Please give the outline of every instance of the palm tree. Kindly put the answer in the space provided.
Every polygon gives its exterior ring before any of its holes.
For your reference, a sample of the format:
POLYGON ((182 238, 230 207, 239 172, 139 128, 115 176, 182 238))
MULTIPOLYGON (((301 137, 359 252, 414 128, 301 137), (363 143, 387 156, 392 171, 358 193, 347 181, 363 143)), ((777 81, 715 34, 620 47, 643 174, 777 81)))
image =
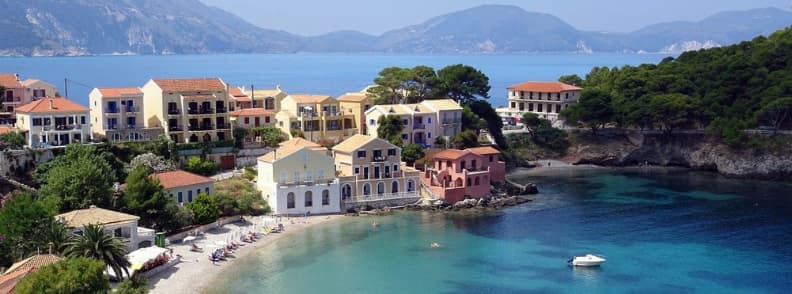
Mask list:
POLYGON ((124 244, 120 240, 105 233, 101 226, 91 224, 84 227, 82 236, 77 237, 69 243, 65 253, 67 257, 85 257, 92 258, 103 261, 106 265, 111 267, 118 278, 123 279, 123 273, 129 274, 127 267, 131 265, 126 257, 127 251, 124 244))

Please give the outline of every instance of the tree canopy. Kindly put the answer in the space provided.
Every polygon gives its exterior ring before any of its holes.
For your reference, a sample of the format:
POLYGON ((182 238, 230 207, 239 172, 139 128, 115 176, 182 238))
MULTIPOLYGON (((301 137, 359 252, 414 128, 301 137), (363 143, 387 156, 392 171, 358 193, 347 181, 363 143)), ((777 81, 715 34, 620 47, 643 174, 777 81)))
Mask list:
POLYGON ((221 210, 218 204, 215 196, 211 195, 201 192, 194 201, 190 202, 187 206, 193 213, 197 224, 207 224, 216 221, 221 214, 221 210))
POLYGON ((82 234, 76 237, 67 245, 66 256, 73 258, 78 257, 85 257, 95 259, 101 261, 107 266, 111 268, 117 277, 122 278, 124 274, 129 275, 128 269, 130 263, 126 256, 127 252, 126 247, 120 240, 106 233, 100 225, 89 224, 82 228, 82 234))
POLYGON ((402 120, 397 116, 387 115, 389 116, 382 116, 379 118, 377 131, 378 137, 387 140, 391 143, 398 146, 402 146, 403 142, 401 137, 401 133, 404 128, 402 120))
POLYGON ((583 90, 579 101, 575 104, 562 110, 561 115, 568 123, 574 124, 578 123, 583 124, 592 129, 593 132, 602 127, 607 123, 613 121, 614 113, 611 96, 608 92, 595 88, 583 90))
POLYGON ((178 219, 176 215, 177 210, 174 200, 168 195, 166 195, 158 180, 149 177, 149 170, 144 166, 140 166, 128 174, 126 181, 126 186, 123 192, 122 201, 122 211, 135 215, 140 217, 139 226, 147 227, 162 231, 172 231, 178 229, 184 225, 190 225, 173 220, 178 219))
POLYGON ((113 184, 116 180, 114 170, 109 164, 106 156, 96 150, 94 146, 75 144, 67 147, 63 155, 55 157, 52 161, 38 166, 35 173, 42 186, 39 192, 39 197, 54 199, 59 203, 59 210, 63 212, 86 208, 93 204, 102 207, 112 207, 113 184))
POLYGON ((421 145, 417 144, 410 144, 406 145, 402 151, 402 159, 409 165, 413 165, 416 160, 423 158, 425 154, 421 145))
POLYGON ((104 274, 106 266, 100 261, 88 258, 68 258, 43 267, 23 278, 17 285, 14 291, 20 294, 57 293, 107 293, 110 289, 109 283, 104 274))
POLYGON ((489 99, 488 93, 491 88, 489 84, 489 78, 481 71, 473 67, 461 64, 447 66, 438 72, 438 76, 443 93, 448 97, 462 104, 469 104, 479 99, 489 99))
POLYGON ((0 267, 6 267, 17 261, 37 252, 45 252, 49 250, 50 242, 54 253, 58 253, 67 239, 66 231, 62 224, 53 219, 57 209, 55 204, 37 200, 27 193, 13 195, 5 201, 0 209, 0 248, 0 262, 0 267))
MULTIPOLYGON (((0 134, 0 143, 4 143, 4 144, 12 149, 20 149, 25 146, 26 142, 24 136, 18 132, 14 131, 0 134)), ((4 149, 0 146, 0 150, 4 149)))

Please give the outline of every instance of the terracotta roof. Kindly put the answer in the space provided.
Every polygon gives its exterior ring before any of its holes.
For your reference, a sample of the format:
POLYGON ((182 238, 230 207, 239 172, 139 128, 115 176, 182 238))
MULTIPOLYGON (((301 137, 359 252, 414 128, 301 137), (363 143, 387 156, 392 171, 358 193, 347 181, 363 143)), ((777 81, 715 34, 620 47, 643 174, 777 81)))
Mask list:
POLYGON ((330 96, 326 95, 313 95, 300 94, 296 95, 291 95, 292 98, 298 103, 320 103, 326 100, 331 98, 330 96))
POLYGON ((23 278, 33 271, 33 269, 28 269, 26 270, 21 270, 0 276, 0 293, 13 293, 16 286, 23 278))
POLYGON ((143 95, 142 91, 137 87, 118 87, 114 88, 96 88, 101 93, 103 97, 120 97, 123 95, 143 95))
POLYGON ((346 94, 341 96, 337 98, 337 101, 348 102, 361 102, 371 97, 368 96, 364 93, 348 93, 346 94))
POLYGON ((245 109, 242 109, 234 111, 229 114, 232 116, 256 116, 271 115, 275 115, 275 112, 261 108, 249 108, 245 109))
POLYGON ((170 92, 186 92, 209 91, 222 91, 226 89, 225 84, 218 78, 191 78, 187 79, 152 79, 162 90, 170 92))
POLYGON ((421 104, 426 105, 432 108, 439 110, 462 110, 463 108, 457 103, 451 99, 428 99, 421 102, 421 104))
POLYGON ((301 138, 294 138, 280 143, 279 144, 280 147, 295 146, 316 147, 321 147, 321 145, 305 139, 301 138))
POLYGON ((230 87, 229 90, 229 94, 233 96, 248 96, 244 93, 243 93, 241 89, 237 87, 230 87))
POLYGON ((281 98, 286 96, 287 94, 281 90, 279 89, 263 89, 259 90, 253 90, 252 93, 256 98, 275 97, 281 98))
POLYGON ((175 171, 170 171, 152 174, 151 177, 158 179, 160 183, 164 189, 168 189, 206 183, 215 181, 210 178, 195 174, 186 171, 180 170, 173 170, 175 171))
POLYGON ((466 152, 461 150, 453 149, 447 149, 437 153, 432 157, 435 159, 447 159, 454 160, 460 158, 468 153, 466 152))
POLYGON ((377 137, 370 136, 358 134, 356 134, 331 148, 336 151, 342 151, 340 152, 350 153, 356 150, 367 143, 377 139, 377 137))
POLYGON ((22 87, 22 85, 18 79, 17 75, 12 73, 4 73, 0 74, 0 86, 7 88, 18 88, 22 87))
POLYGON ((0 134, 3 134, 13 132, 14 130, 13 128, 4 126, 0 126, 0 134))
POLYGON ((8 268, 4 274, 8 274, 17 271, 22 271, 31 269, 35 270, 55 262, 60 261, 61 257, 55 255, 49 254, 38 254, 40 255, 35 255, 18 262, 14 263, 11 267, 8 268))
POLYGON ((16 112, 27 113, 46 113, 69 112, 86 112, 90 111, 86 107, 76 103, 66 98, 58 98, 47 97, 32 102, 16 108, 16 112), (52 102, 52 107, 50 107, 50 102, 52 102))
POLYGON ((68 227, 77 228, 83 227, 90 224, 106 225, 118 223, 123 223, 138 220, 140 217, 132 215, 111 210, 99 208, 93 206, 87 209, 75 210, 55 216, 56 220, 62 220, 68 227))
POLYGON ((485 146, 487 147, 478 147, 465 149, 467 150, 475 153, 481 155, 500 154, 501 152, 493 147, 489 146, 485 146))
POLYGON ((542 82, 530 81, 519 84, 510 86, 506 89, 513 90, 535 92, 550 92, 552 93, 564 91, 574 91, 583 90, 580 87, 574 86, 559 82, 542 82))

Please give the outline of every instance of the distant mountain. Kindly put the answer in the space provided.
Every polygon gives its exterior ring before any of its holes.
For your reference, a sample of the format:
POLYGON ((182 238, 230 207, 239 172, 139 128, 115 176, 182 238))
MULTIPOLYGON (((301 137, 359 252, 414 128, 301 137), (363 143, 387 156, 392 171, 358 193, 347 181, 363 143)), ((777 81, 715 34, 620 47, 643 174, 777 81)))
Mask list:
POLYGON ((170 0, 166 1, 150 0, 40 0, 24 1, 2 0, 0 4, 5 15, 0 20, 0 55, 69 55, 92 54, 173 54, 231 52, 293 52, 299 48, 303 38, 285 32, 261 29, 221 9, 209 7, 197 0, 170 0))
POLYGON ((354 31, 342 31, 311 37, 298 36, 287 32, 259 28, 219 8, 209 7, 197 0, 38 0, 24 1, 0 0, 0 7, 5 14, 0 20, 0 55, 73 55, 96 54, 163 54, 329 52, 457 53, 570 52, 676 52, 731 44, 769 33, 792 24, 792 12, 774 8, 719 13, 696 22, 674 22, 655 24, 630 33, 609 33, 581 31, 553 15, 525 11, 519 7, 506 5, 485 5, 436 17, 423 23, 389 31, 377 37, 354 31))

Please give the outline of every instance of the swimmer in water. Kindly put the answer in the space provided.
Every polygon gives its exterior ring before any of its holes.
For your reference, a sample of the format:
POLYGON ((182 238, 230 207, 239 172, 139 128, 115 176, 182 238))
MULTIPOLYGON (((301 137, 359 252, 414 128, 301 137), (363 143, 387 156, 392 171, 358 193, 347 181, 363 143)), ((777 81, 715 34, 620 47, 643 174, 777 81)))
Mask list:
POLYGON ((432 242, 430 245, 431 248, 437 248, 441 247, 440 244, 439 244, 436 242, 432 242))
POLYGON ((372 227, 377 227, 380 225, 376 222, 373 222, 372 225, 372 227))

